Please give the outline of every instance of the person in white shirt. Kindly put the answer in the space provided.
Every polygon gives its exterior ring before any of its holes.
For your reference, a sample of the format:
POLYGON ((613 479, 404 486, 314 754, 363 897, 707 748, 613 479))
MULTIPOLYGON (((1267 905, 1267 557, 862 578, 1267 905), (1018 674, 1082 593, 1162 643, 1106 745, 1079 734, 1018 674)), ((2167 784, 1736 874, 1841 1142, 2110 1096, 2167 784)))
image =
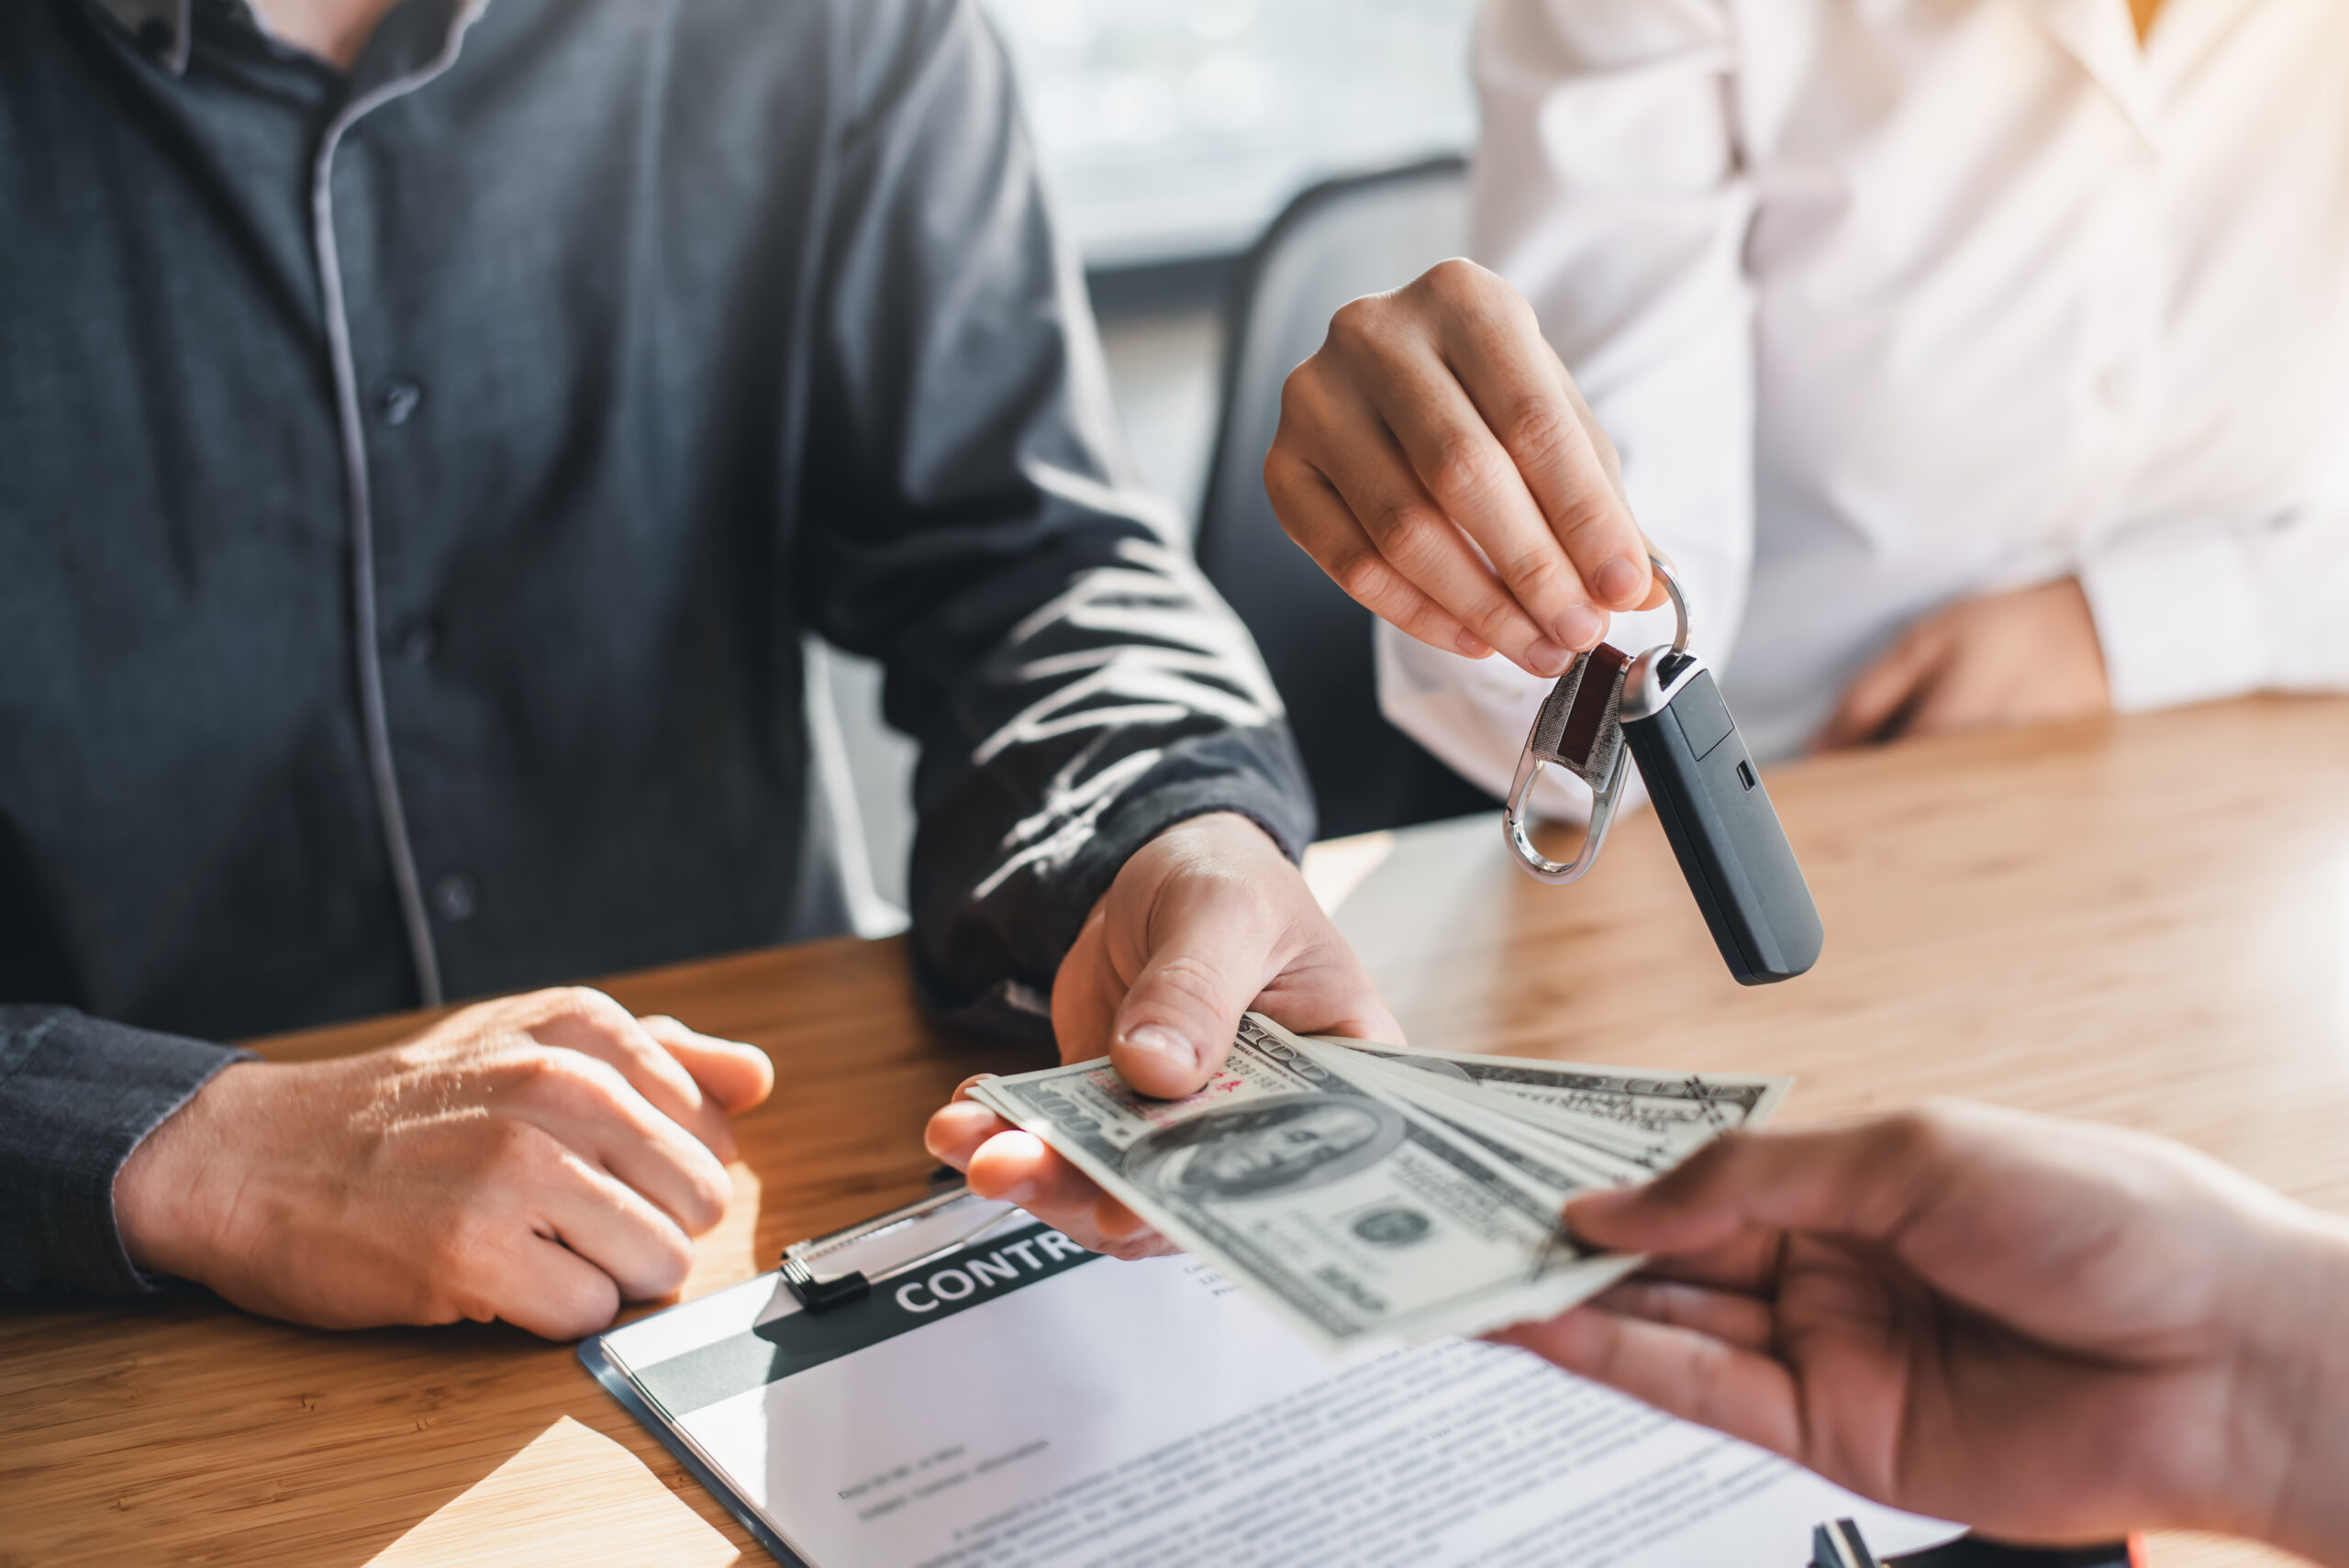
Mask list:
MULTIPOLYGON (((1289 533, 1390 627, 1379 628, 1382 695, 1391 718, 1486 788, 1503 789, 1549 677, 1650 589, 1631 519, 1673 558, 1749 747, 1765 759, 1870 740, 2164 706, 2265 689, 2349 688, 2349 6, 2326 0, 1489 0, 1475 43, 1486 127, 1473 177, 1473 248, 1491 272, 1453 261, 1406 290, 1351 306, 1293 381, 1265 477, 1289 533)), ((1653 616, 1609 638, 1632 651, 1664 639, 1653 616)))

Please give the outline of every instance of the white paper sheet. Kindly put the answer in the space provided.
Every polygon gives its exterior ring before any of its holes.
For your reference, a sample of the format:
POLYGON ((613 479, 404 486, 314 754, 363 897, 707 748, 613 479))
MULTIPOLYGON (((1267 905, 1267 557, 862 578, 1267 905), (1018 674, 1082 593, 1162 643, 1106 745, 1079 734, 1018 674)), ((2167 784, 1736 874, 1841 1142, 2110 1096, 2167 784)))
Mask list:
POLYGON ((1875 1507, 1759 1451, 1669 1418, 1513 1351, 1456 1341, 1326 1358, 1194 1260, 1083 1262, 1029 1246, 1024 1255, 1062 1268, 1048 1278, 993 1243, 997 1273, 933 1263, 842 1312, 877 1311, 919 1326, 767 1383, 762 1348, 811 1327, 772 1276, 607 1336, 606 1351, 661 1399, 689 1440, 790 1546, 817 1568, 924 1564, 941 1568, 1074 1568, 1077 1564, 1446 1564, 1484 1568, 1807 1564, 1813 1525, 1853 1516, 1880 1553, 1911 1550, 1957 1534, 1954 1528, 1875 1507), (963 1304, 953 1316, 930 1317, 942 1296, 963 1304))

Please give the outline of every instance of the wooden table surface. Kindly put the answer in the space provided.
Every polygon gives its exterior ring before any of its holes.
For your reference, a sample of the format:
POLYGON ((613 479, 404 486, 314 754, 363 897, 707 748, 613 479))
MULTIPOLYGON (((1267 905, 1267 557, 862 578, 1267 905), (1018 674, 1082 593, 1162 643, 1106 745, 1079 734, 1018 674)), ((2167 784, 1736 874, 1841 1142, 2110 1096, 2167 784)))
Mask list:
MULTIPOLYGON (((1823 910, 1829 942, 1820 969, 1793 984, 1745 992, 1727 979, 1649 815, 1621 824, 1597 873, 1573 889, 1547 888, 1512 873, 1489 819, 1319 846, 1309 869, 1418 1044, 1799 1076, 1785 1121, 1956 1094, 2148 1129, 2189 1141, 2311 1203, 2349 1211, 2349 702, 2266 699, 2165 716, 1899 748, 1776 770, 1769 783, 1823 910)), ((763 1562, 736 1525, 581 1371, 571 1351, 497 1326, 331 1335, 259 1321, 192 1295, 131 1303, 0 1307, 0 1563, 484 1564, 763 1562)), ((1016 1051, 950 1040, 924 1025, 909 1002, 901 944, 847 940, 714 961, 609 982, 623 1001, 767 1047, 779 1067, 775 1098, 742 1121, 734 1207, 702 1248, 685 1294, 696 1296, 771 1266, 781 1246, 918 1195, 929 1163, 918 1142, 925 1114, 968 1072, 1042 1064, 1016 1051)), ((309 1059, 396 1039, 411 1017, 266 1042, 270 1056, 309 1059)), ((2286 1561, 2232 1543, 2160 1538, 2153 1560, 2165 1566, 2286 1561)))

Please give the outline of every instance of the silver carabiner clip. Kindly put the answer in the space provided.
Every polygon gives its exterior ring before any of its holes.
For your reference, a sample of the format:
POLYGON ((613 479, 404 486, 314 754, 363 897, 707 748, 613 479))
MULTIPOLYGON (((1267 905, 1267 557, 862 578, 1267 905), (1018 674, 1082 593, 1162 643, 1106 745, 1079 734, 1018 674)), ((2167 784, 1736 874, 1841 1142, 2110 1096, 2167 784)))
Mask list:
MULTIPOLYGON (((1631 760, 1619 717, 1625 678, 1636 661, 1603 642, 1574 660, 1543 702, 1522 751, 1503 814, 1504 837, 1515 857, 1531 875, 1552 884, 1570 884, 1589 872, 1605 840, 1631 760), (1543 767, 1553 763, 1576 775, 1593 790, 1593 804, 1586 834, 1573 862, 1563 863, 1547 859, 1531 840, 1528 801, 1543 767)), ((1675 614, 1675 633, 1669 651, 1686 652, 1690 637, 1690 618, 1685 596, 1670 567, 1660 556, 1651 555, 1652 565, 1664 583, 1675 614)))

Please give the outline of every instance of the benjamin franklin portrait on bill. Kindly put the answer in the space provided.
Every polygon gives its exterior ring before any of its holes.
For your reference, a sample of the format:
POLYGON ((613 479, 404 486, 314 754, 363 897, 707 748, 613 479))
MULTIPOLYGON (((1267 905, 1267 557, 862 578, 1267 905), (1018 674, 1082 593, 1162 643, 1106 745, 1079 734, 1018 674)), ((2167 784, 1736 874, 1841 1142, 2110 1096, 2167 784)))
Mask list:
POLYGON ((1141 1186, 1168 1197, 1194 1201, 1240 1201, 1308 1190, 1369 1168, 1402 1143, 1406 1129, 1400 1114, 1380 1102, 1354 1096, 1308 1094, 1210 1110, 1152 1132, 1127 1150, 1121 1165, 1126 1175, 1141 1186))

